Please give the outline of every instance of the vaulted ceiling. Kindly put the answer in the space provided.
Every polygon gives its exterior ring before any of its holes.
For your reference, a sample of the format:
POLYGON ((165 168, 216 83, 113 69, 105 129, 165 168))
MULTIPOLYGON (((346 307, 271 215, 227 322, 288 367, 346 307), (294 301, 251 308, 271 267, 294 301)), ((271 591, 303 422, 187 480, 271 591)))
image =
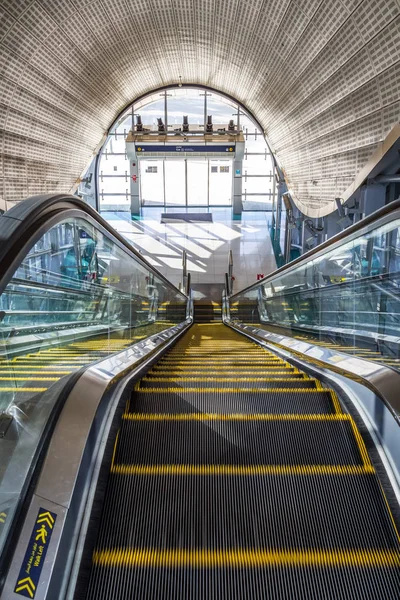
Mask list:
POLYGON ((400 116, 400 0, 10 0, 0 0, 0 197, 12 202, 39 192, 70 190, 95 151, 105 132, 120 110, 132 100, 150 90, 178 82, 203 84, 235 97, 253 112, 264 128, 269 142, 285 171, 290 188, 305 211, 323 207, 331 211, 333 199, 342 194, 400 116))

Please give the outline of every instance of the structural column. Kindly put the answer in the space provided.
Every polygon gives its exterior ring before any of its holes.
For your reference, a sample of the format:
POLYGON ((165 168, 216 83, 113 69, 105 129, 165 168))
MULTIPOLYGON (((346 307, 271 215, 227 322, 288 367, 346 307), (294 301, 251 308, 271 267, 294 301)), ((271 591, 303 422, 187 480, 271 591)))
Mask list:
POLYGON ((239 160, 234 160, 232 164, 233 175, 232 180, 232 199, 233 215, 241 215, 243 210, 242 199, 242 172, 243 160, 241 159, 239 160))
POLYGON ((139 216, 140 214, 141 203, 140 194, 139 169, 139 163, 137 160, 130 158, 130 182, 131 204, 131 214, 135 216, 139 216))

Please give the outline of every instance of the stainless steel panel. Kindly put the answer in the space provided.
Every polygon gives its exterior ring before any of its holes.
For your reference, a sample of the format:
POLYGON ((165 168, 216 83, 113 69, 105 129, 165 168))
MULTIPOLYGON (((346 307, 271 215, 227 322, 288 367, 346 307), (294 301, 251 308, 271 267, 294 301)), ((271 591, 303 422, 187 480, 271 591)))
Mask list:
POLYGON ((44 563, 35 592, 35 600, 40 600, 45 599, 52 572, 66 516, 66 509, 58 504, 47 500, 35 494, 32 499, 13 558, 12 564, 8 573, 1 597, 2 600, 20 600, 23 596, 14 592, 32 532, 36 526, 35 523, 39 509, 42 508, 57 515, 44 563))

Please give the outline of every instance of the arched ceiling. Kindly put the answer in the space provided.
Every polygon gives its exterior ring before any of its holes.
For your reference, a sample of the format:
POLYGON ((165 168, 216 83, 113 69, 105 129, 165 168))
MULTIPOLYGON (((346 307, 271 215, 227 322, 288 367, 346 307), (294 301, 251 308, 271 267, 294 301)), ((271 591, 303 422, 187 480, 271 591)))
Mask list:
POLYGON ((235 97, 251 111, 263 125, 269 142, 285 171, 290 188, 305 210, 324 207, 330 210, 333 200, 345 190, 400 116, 400 0, 94 0, 0 0, 0 196, 10 202, 44 191, 69 190, 81 173, 114 118, 126 104, 146 92, 179 81, 207 85, 235 97))

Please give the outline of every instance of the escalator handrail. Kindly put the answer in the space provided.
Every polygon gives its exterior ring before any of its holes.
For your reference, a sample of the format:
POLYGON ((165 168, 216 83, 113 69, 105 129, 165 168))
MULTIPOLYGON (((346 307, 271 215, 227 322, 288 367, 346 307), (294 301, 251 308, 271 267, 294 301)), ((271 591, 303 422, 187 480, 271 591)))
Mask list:
POLYGON ((151 264, 118 232, 93 208, 78 197, 67 194, 48 194, 33 196, 20 202, 0 216, 0 278, 2 291, 14 273, 8 273, 9 269, 17 252, 19 252, 24 244, 28 243, 30 235, 35 232, 35 224, 39 224, 44 218, 54 216, 56 211, 76 209, 80 210, 99 223, 107 232, 111 238, 115 238, 129 253, 133 254, 140 264, 171 288, 181 295, 187 298, 186 294, 182 292, 151 264))
POLYGON ((373 391, 382 401, 394 418, 398 426, 400 426, 400 403, 398 391, 400 384, 400 373, 388 366, 370 362, 366 359, 347 354, 343 351, 339 351, 334 348, 327 348, 312 344, 314 340, 296 340, 291 337, 257 328, 257 324, 249 325, 233 321, 226 315, 223 322, 228 326, 256 342, 266 346, 270 345, 291 354, 310 366, 315 366, 325 369, 362 385, 373 391), (341 357, 342 361, 337 361, 337 357, 341 357))
POLYGON ((323 242, 296 259, 277 269, 262 279, 231 295, 230 298, 234 298, 256 288, 262 284, 272 280, 277 276, 290 270, 302 264, 305 264, 318 254, 323 254, 324 251, 331 250, 337 244, 345 240, 350 241, 358 233, 365 229, 370 225, 399 210, 400 208, 400 199, 398 199, 372 213, 368 216, 323 242))

